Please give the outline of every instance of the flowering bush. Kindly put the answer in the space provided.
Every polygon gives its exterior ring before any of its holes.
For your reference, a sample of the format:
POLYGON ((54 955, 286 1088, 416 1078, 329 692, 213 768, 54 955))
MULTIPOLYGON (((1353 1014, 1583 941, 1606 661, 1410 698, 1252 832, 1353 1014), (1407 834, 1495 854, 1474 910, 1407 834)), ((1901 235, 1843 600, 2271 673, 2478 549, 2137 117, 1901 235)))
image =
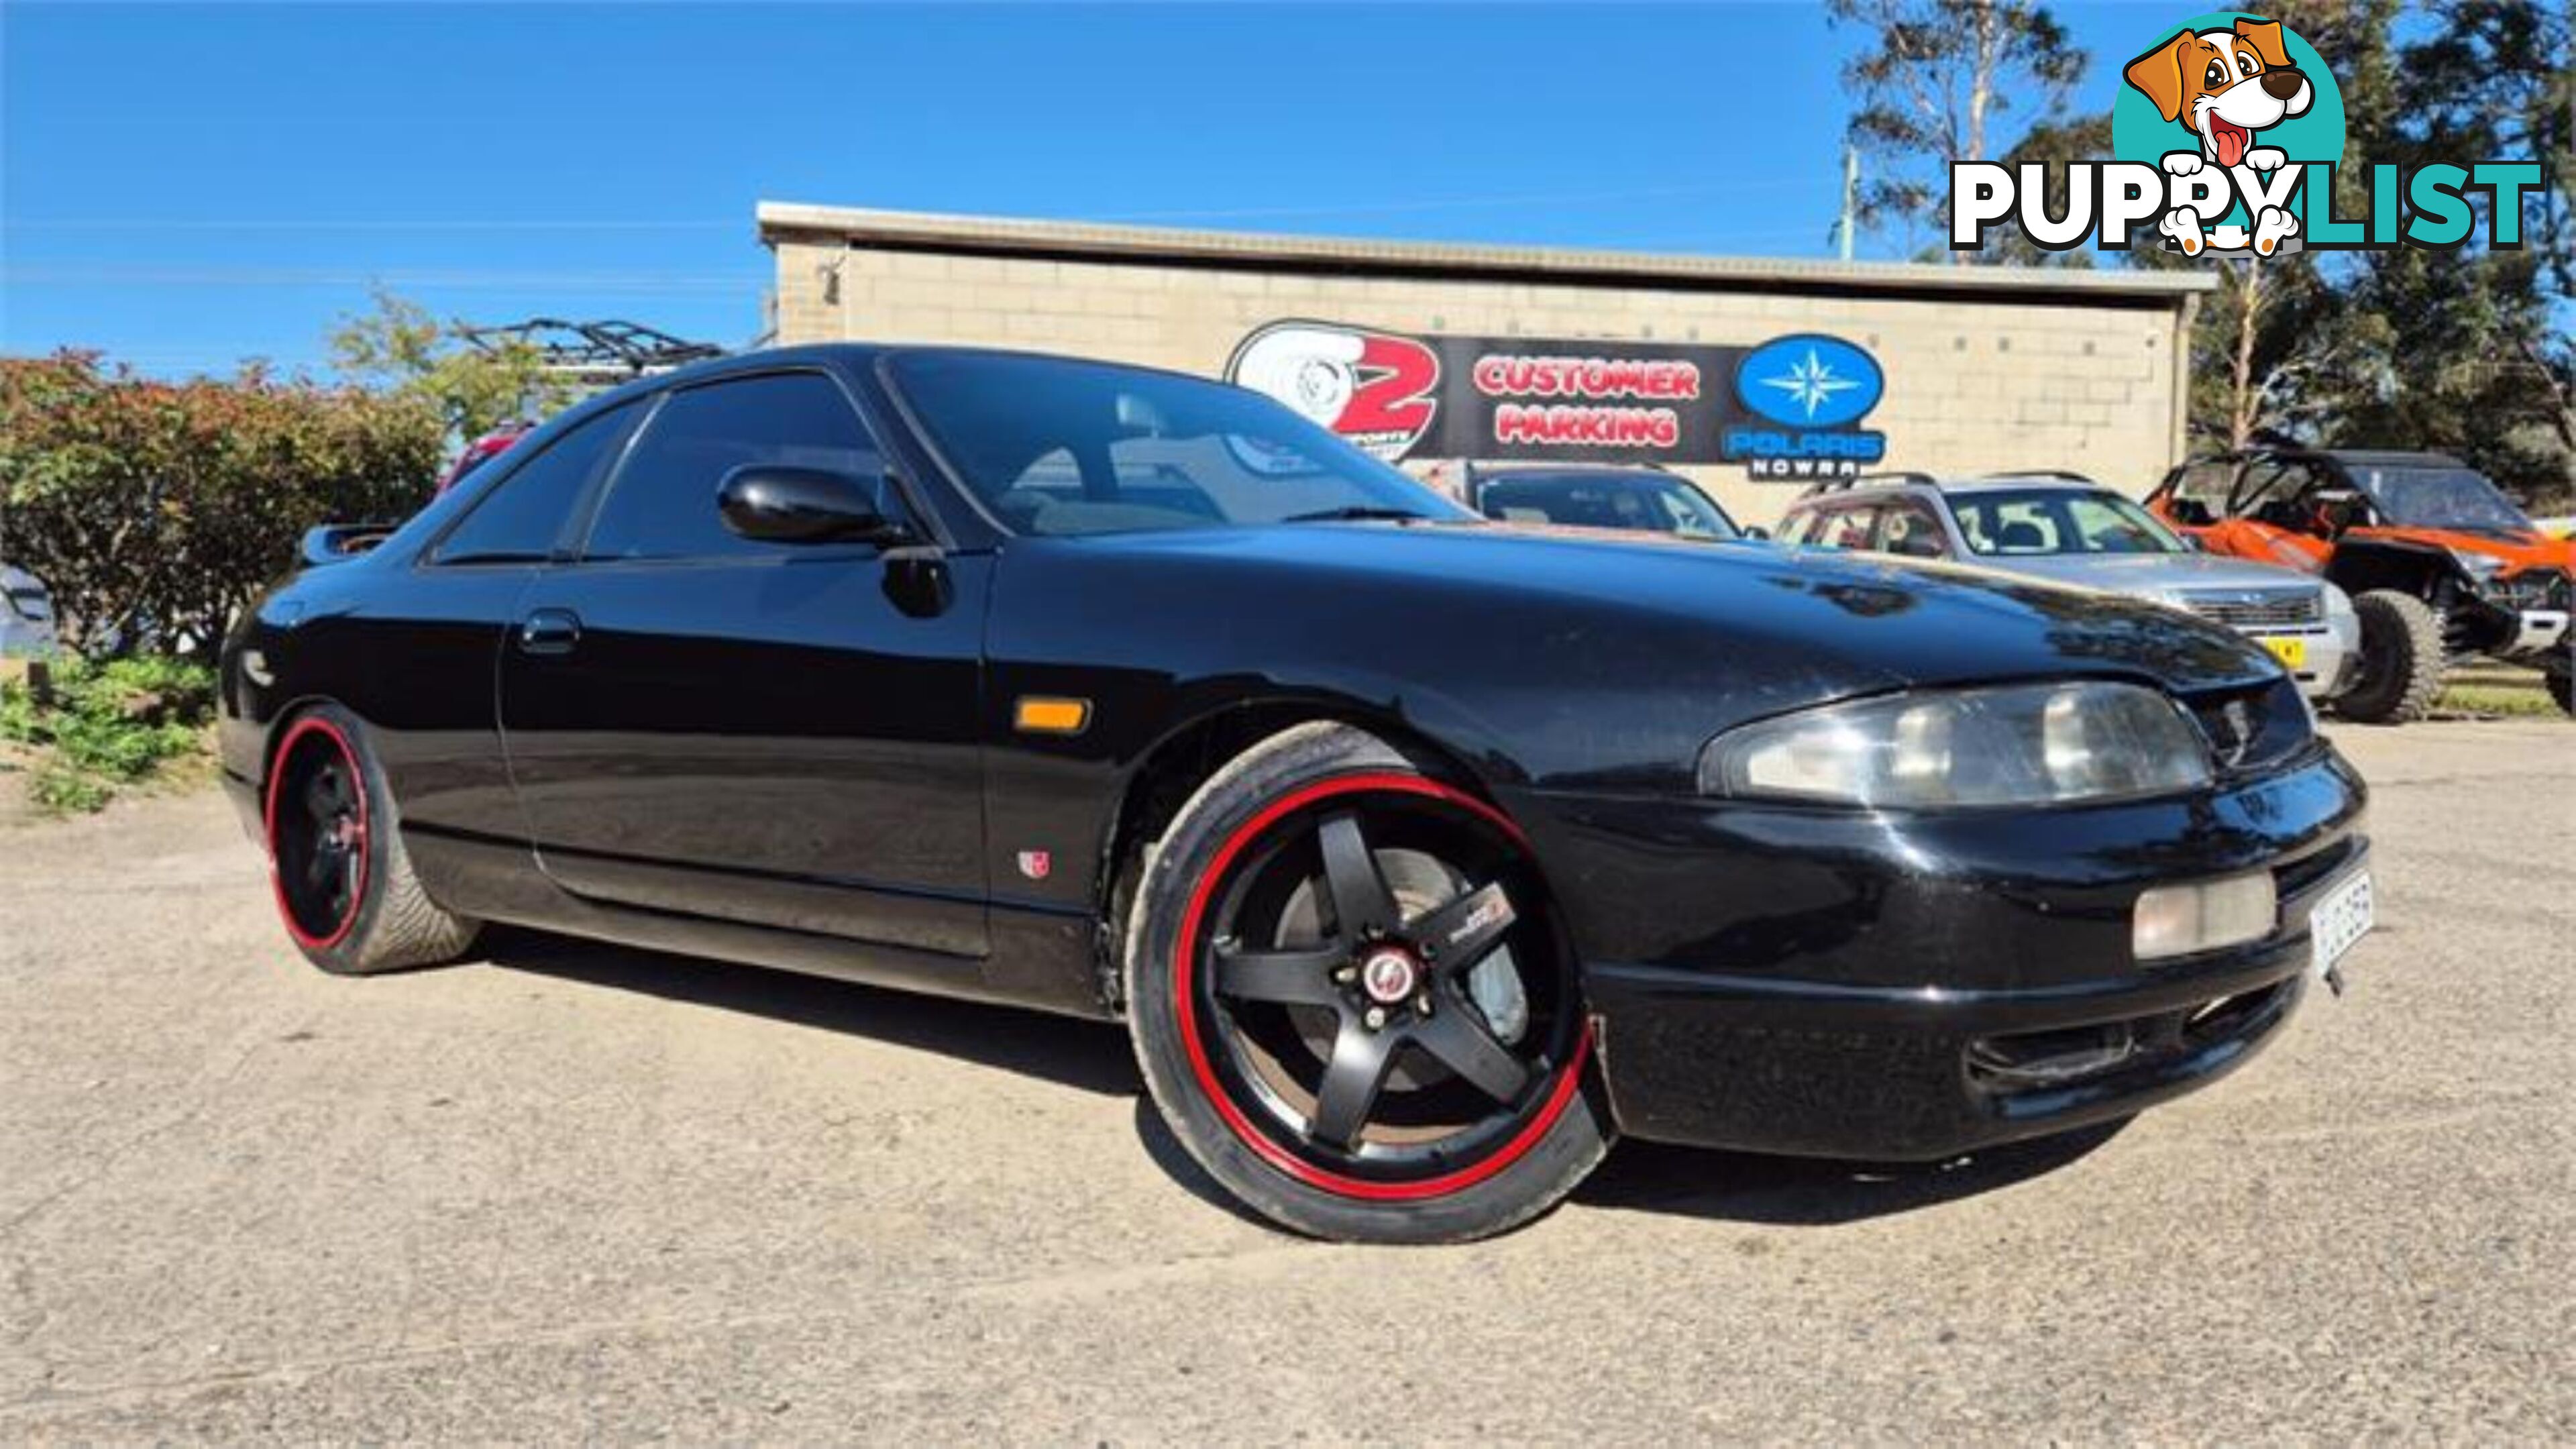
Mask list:
POLYGON ((301 531, 324 521, 393 521, 405 516, 430 496, 441 444, 441 419, 418 400, 275 378, 255 365, 229 380, 155 381, 103 366, 95 353, 66 352, 39 359, 0 359, 0 559, 32 572, 49 587, 66 643, 92 656, 214 650, 231 618, 264 584, 290 567, 301 531))

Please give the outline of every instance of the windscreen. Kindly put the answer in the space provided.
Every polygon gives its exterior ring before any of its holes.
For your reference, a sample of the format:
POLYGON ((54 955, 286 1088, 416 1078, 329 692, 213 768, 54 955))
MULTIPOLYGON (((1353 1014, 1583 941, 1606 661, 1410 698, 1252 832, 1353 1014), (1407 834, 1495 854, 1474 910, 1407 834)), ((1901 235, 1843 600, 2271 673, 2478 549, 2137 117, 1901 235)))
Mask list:
POLYGON ((2180 539, 2139 505, 2117 494, 2071 489, 1977 491, 1951 495, 1950 503, 1962 534, 1976 554, 1995 556, 2134 554, 2168 554, 2188 551, 2180 539))
POLYGON ((1473 518, 1440 495, 1259 394, 1189 377, 1064 359, 927 352, 899 354, 889 362, 895 385, 941 453, 986 507, 1015 532, 1044 536, 1255 525, 1346 518, 1394 517, 1457 521, 1473 518))
POLYGON ((2353 468, 2351 473, 2389 523, 2407 527, 2527 530, 2532 527, 2527 517, 2482 474, 2466 468, 2353 468))
POLYGON ((1723 510, 1686 481, 1656 474, 1573 474, 1515 473, 1486 482, 1477 497, 1486 516, 1508 521, 1656 531, 1706 539, 1733 539, 1740 532, 1723 510))

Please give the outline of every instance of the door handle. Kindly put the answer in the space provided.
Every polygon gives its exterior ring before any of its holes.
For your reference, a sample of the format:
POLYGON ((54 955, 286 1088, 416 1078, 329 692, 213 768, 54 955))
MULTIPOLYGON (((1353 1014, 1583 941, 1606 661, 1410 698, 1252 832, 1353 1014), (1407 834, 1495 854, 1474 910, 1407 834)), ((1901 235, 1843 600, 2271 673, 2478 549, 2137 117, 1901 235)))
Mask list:
POLYGON ((517 630, 517 644, 522 653, 533 655, 563 655, 571 653, 577 644, 581 630, 579 617, 570 610, 549 608, 534 611, 525 617, 517 630))

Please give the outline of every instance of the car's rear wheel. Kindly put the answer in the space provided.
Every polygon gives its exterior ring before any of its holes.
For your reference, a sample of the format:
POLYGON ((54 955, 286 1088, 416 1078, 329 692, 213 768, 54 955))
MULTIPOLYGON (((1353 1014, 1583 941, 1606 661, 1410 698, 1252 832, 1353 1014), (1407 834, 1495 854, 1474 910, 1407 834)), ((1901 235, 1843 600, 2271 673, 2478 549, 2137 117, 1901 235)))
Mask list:
POLYGON ((356 717, 334 705, 321 705, 295 716, 279 733, 267 777, 264 816, 277 904, 289 935, 308 960, 328 973, 360 975, 442 963, 465 953, 479 932, 479 923, 443 910, 423 891, 402 845, 394 803, 356 717))
POLYGON ((2550 696, 2563 713, 2576 715, 2576 666, 2565 661, 2545 672, 2545 683, 2550 696))
POLYGON ((1343 1240, 1430 1242, 1471 1239, 1519 1225, 1563 1198, 1607 1151, 1610 1119, 1591 1076, 1591 1037, 1568 940, 1521 831, 1485 801, 1426 775, 1378 738, 1343 725, 1312 724, 1285 731, 1248 751, 1200 788, 1149 852, 1126 934, 1125 979, 1132 1035, 1150 1090, 1177 1138, 1220 1184, 1262 1215, 1307 1234, 1343 1240))
POLYGON ((2397 590, 2371 590, 2358 595, 2353 602, 2360 626, 2360 668, 2353 685, 2333 702, 2340 716, 2364 723, 2406 723, 2424 718, 2441 688, 2446 656, 2441 618, 2424 600, 2397 590))

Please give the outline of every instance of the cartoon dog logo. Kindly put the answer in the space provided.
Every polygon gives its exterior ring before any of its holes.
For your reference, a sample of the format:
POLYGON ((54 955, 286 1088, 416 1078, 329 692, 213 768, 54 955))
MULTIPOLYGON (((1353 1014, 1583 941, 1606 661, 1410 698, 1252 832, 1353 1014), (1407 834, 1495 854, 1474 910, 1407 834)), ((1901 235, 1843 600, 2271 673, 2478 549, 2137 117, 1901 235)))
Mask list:
MULTIPOLYGON (((2152 100, 2167 121, 2177 122, 2199 138, 2199 149, 2169 151, 2161 160, 2166 172, 2185 177, 2213 164, 2241 177, 2240 194, 2253 194, 2253 173, 2274 171, 2288 161, 2281 148, 2256 144, 2259 133, 2312 108, 2316 86, 2290 58, 2279 22, 2239 17, 2230 28, 2180 32, 2127 64, 2125 80, 2152 100)), ((2253 220, 2251 245, 2267 257, 2298 230, 2296 219, 2285 208, 2265 205, 2253 220)), ((2204 235, 2199 214, 2177 205, 2161 224, 2187 255, 2196 256, 2213 242, 2204 235)))

